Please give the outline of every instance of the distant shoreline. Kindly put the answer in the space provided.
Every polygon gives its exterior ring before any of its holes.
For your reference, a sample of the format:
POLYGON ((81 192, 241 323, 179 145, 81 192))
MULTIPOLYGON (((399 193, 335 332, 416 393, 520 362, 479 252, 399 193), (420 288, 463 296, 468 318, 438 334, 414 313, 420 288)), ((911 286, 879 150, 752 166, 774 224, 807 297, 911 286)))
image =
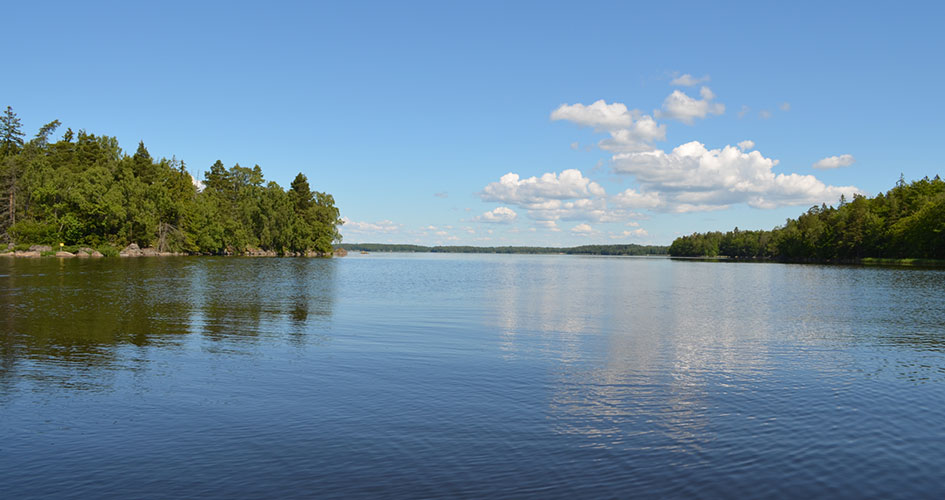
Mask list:
POLYGON ((401 244, 360 243, 338 244, 335 249, 342 248, 349 252, 408 253, 454 253, 477 254, 556 254, 579 255, 647 256, 668 256, 668 246, 626 244, 622 245, 587 245, 572 247, 543 247, 521 246, 480 247, 472 246, 429 246, 401 244))

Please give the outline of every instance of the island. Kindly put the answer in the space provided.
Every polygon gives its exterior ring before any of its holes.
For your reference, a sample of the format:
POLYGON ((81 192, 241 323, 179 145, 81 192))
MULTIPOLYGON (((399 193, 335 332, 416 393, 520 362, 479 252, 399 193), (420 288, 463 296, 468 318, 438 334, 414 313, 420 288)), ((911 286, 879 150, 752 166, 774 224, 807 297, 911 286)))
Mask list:
POLYGON ((332 256, 335 243, 342 241, 338 228, 343 222, 330 194, 312 190, 306 176, 299 172, 287 190, 272 181, 267 182, 259 165, 248 168, 237 164, 227 169, 218 159, 199 181, 189 173, 183 161, 152 158, 142 141, 132 156, 123 152, 116 138, 68 129, 57 141, 51 138, 60 125, 58 119, 42 126, 33 139, 25 140, 20 120, 10 106, 0 115, 0 244, 0 253, 29 256, 51 255, 98 256, 122 255, 131 256, 199 254, 214 255, 265 255, 332 256))

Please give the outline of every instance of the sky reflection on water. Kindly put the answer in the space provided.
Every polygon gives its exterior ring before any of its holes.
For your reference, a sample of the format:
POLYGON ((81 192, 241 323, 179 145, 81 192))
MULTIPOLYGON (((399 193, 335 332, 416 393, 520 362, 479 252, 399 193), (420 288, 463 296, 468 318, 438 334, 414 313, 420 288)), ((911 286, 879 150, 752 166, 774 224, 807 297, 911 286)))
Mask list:
POLYGON ((734 495, 935 496, 944 491, 934 471, 945 459, 945 272, 930 270, 681 262, 659 259, 392 254, 329 260, 192 258, 88 261, 0 260, 0 471, 0 483, 15 495, 60 496, 64 490, 99 497, 205 493, 209 496, 247 496, 289 492, 288 496, 419 496, 466 495, 597 496, 633 494, 713 497, 734 495))

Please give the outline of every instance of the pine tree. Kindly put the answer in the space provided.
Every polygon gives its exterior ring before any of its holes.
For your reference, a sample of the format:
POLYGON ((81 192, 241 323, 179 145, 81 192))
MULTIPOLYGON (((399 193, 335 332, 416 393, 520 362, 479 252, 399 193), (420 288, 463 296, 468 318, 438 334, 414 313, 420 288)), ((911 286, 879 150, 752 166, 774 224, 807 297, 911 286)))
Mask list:
POLYGON ((0 159, 17 153, 24 145, 23 134, 21 127, 21 122, 9 105, 6 110, 0 118, 0 159))
POLYGON ((18 162, 16 156, 22 149, 24 144, 20 120, 13 111, 12 107, 8 106, 0 119, 0 190, 2 190, 2 199, 0 199, 0 233, 5 234, 8 228, 16 223, 16 193, 18 181, 18 162))

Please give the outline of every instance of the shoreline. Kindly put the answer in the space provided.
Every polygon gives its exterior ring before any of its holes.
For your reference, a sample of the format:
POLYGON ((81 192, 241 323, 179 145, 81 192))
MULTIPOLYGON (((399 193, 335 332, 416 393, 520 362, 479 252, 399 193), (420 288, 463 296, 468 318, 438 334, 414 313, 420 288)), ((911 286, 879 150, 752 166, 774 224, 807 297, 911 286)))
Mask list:
POLYGON ((213 256, 256 257, 312 257, 319 258, 342 257, 346 256, 348 252, 342 248, 336 249, 330 253, 324 253, 311 251, 303 252, 289 252, 281 254, 271 250, 265 250, 252 248, 240 253, 227 253, 219 255, 177 252, 162 252, 150 247, 141 248, 135 244, 131 244, 120 251, 111 247, 105 252, 89 247, 81 247, 72 252, 64 250, 62 246, 59 251, 54 251, 51 245, 31 245, 25 250, 17 250, 11 244, 0 253, 0 257, 32 259, 52 257, 63 259, 90 259, 112 258, 167 257, 213 256))
POLYGON ((668 256, 673 260, 684 260, 710 262, 770 263, 792 264, 835 265, 862 266, 875 266, 933 268, 945 268, 945 260, 914 258, 884 258, 868 257, 857 259, 823 260, 813 259, 794 260, 788 259, 756 258, 735 258, 727 256, 668 256))

